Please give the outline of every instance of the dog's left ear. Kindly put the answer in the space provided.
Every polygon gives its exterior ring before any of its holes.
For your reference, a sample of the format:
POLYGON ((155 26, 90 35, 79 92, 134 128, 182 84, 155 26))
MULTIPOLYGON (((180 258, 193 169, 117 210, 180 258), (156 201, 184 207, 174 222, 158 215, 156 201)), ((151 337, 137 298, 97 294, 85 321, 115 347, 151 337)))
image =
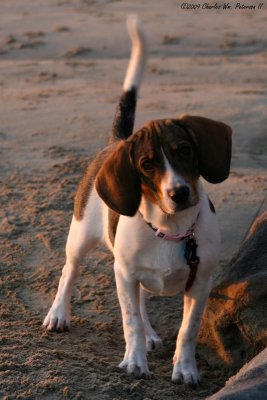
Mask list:
POLYGON ((104 163, 96 177, 95 186, 98 194, 107 205, 110 208, 119 214, 129 216, 134 216, 138 209, 141 199, 141 184, 138 173, 134 165, 132 157, 133 142, 123 141, 117 145, 114 151, 104 163))
POLYGON ((207 118, 183 114, 177 119, 189 129, 197 148, 198 159, 199 163, 199 172, 209 183, 219 183, 223 181, 228 177, 230 170, 231 154, 232 142, 231 138, 232 134, 232 129, 227 125, 221 122, 218 122, 207 118))

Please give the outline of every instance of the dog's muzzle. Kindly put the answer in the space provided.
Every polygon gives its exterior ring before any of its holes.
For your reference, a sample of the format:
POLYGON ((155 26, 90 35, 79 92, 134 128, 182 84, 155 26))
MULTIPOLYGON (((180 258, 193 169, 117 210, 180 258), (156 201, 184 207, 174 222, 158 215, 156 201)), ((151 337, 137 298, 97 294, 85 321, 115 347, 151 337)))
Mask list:
POLYGON ((168 194, 172 201, 178 205, 183 205, 188 202, 190 194, 190 190, 189 190, 188 186, 184 185, 178 188, 172 189, 168 191, 168 194))

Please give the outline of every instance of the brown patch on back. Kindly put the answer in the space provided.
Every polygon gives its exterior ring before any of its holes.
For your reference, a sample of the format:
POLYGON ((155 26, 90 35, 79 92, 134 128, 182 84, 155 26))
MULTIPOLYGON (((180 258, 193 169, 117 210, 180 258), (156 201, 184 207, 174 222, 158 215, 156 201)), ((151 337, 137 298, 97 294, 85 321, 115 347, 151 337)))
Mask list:
POLYGON ((75 196, 74 207, 74 215, 77 220, 81 220, 83 217, 85 208, 89 198, 95 178, 101 167, 105 161, 107 159, 114 149, 115 145, 110 145, 101 151, 89 165, 87 168, 85 173, 80 182, 75 196))
POLYGON ((108 213, 108 233, 111 244, 114 246, 115 238, 117 229, 118 221, 119 223, 120 214, 117 213, 109 208, 108 213))

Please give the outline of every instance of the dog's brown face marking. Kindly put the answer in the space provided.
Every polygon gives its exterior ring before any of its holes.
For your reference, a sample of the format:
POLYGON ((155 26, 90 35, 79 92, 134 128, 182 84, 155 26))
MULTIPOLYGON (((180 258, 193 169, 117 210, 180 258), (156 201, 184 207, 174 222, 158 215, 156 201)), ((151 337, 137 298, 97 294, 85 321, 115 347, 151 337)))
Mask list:
MULTIPOLYGON (((195 153, 194 144, 187 131, 181 126, 176 124, 169 120, 160 120, 151 122, 133 136, 134 144, 134 157, 135 167, 138 169, 141 182, 141 187, 143 195, 153 203, 158 203, 162 210, 169 213, 166 201, 166 194, 162 187, 162 183, 166 174, 166 159, 172 169, 177 176, 177 186, 179 177, 183 180, 190 191, 190 201, 173 204, 171 213, 196 204, 199 200, 198 196, 197 183, 199 176, 199 172, 197 166, 197 158, 195 153)), ((167 202, 171 202, 171 199, 167 198, 167 202)), ((170 190, 175 188, 169 187, 170 190)))
POLYGON ((164 164, 163 155, 159 148, 160 145, 158 136, 149 128, 145 127, 141 131, 137 132, 134 138, 135 143, 134 148, 134 152, 133 159, 134 157, 135 166, 138 171, 140 177, 142 193, 153 203, 157 203, 159 199, 160 195, 158 184, 161 180, 164 173, 164 164))
POLYGON ((198 186, 198 179, 201 174, 209 183, 220 183, 228 177, 230 168, 231 152, 231 128, 223 123, 214 121, 206 118, 194 116, 183 116, 173 120, 159 120, 151 122, 127 140, 122 140, 100 153, 88 170, 84 180, 77 191, 77 203, 75 215, 78 219, 82 218, 86 198, 88 197, 93 177, 97 193, 110 209, 121 215, 134 216, 138 209, 143 196, 159 206, 165 213, 172 214, 197 204, 199 200, 198 186), (103 165, 99 169, 99 163, 103 160, 103 165))

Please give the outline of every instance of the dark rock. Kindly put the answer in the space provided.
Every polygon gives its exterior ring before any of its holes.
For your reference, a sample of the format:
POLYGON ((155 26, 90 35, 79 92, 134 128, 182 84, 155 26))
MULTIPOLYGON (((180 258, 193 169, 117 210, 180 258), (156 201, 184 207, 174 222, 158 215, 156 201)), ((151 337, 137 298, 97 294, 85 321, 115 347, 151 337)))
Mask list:
POLYGON ((208 400, 266 400, 267 396, 267 348, 266 348, 248 363, 243 366, 241 370, 227 381, 225 387, 207 399, 208 400))
POLYGON ((248 235, 237 254, 231 262, 226 275, 221 283, 213 289, 203 318, 199 337, 200 351, 204 350, 204 355, 210 365, 214 364, 219 361, 229 365, 234 371, 250 360, 267 346, 267 231, 267 212, 265 212, 254 223, 248 235))

